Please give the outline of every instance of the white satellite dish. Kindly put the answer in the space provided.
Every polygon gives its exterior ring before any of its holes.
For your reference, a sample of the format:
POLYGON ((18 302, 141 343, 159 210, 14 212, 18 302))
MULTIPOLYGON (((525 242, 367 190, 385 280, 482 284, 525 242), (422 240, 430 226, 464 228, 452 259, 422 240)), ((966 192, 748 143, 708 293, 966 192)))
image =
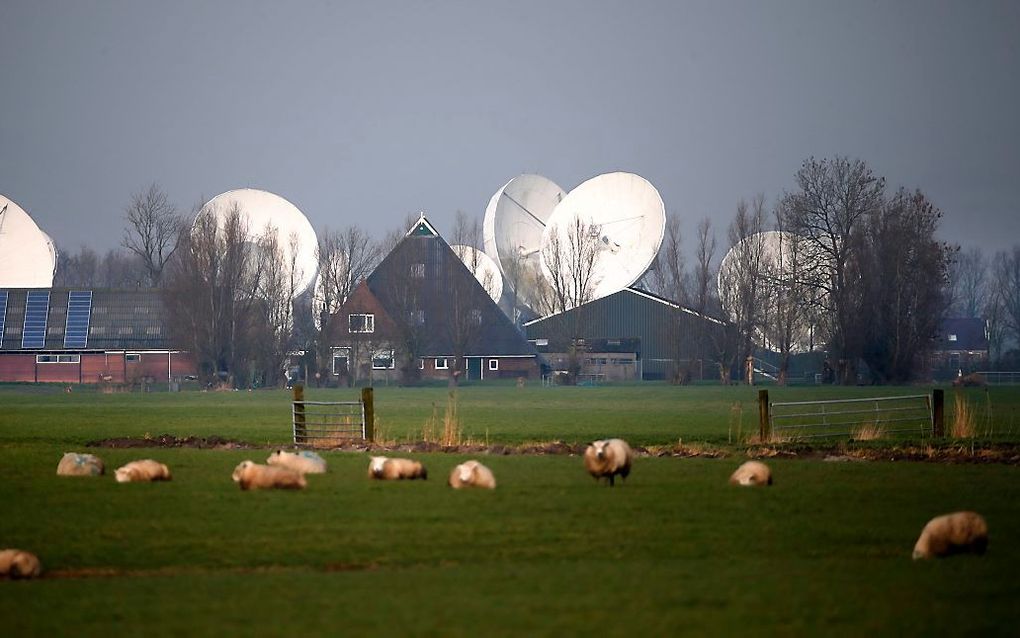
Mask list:
POLYGON ((503 281, 498 267, 494 260, 483 252, 471 246, 465 245, 451 245, 451 248, 482 286, 493 301, 498 304, 502 295, 503 287, 503 281))
MULTIPOLYGON (((529 279, 528 273, 540 273, 540 252, 543 231, 555 208, 566 195, 565 191, 552 181, 542 176, 533 174, 523 174, 510 180, 492 196, 486 209, 483 221, 483 239, 485 253, 493 260, 510 287, 514 286, 515 279, 519 288, 526 286, 529 279)), ((530 304, 532 300, 528 290, 517 290, 525 303, 530 304)))
MULTIPOLYGON (((556 207, 543 232, 542 245, 544 250, 550 243, 550 238, 555 231, 562 247, 568 245, 568 232, 578 221, 597 231, 598 249, 592 281, 593 288, 592 299, 608 296, 633 284, 643 276, 653 261, 662 243, 665 229, 665 208, 660 195, 653 185, 639 175, 623 172, 615 172, 597 176, 586 181, 568 193, 556 207)), ((554 278, 544 258, 541 262, 542 271, 549 282, 554 278)))
MULTIPOLYGON (((756 305, 763 303, 767 292, 777 286, 793 286, 795 255, 799 249, 801 259, 805 258, 805 246, 798 246, 798 235, 784 231, 763 231, 744 238, 730 249, 720 262, 717 282, 719 298, 731 322, 740 321, 738 305, 743 301, 739 298, 743 293, 738 284, 744 270, 756 267, 761 276, 761 282, 757 288, 763 299, 751 301, 756 305)), ((807 320, 802 320, 800 325, 792 326, 792 350, 797 352, 810 350, 811 326, 807 320)), ((768 349, 778 350, 771 335, 758 329, 757 336, 758 341, 768 349)), ((799 269, 803 270, 806 266, 801 264, 799 269)))
POLYGON ((295 266, 295 298, 307 291, 315 278, 317 270, 317 237, 310 223, 300 210, 284 198, 270 192, 254 189, 237 189, 220 194, 204 204, 195 220, 204 215, 214 215, 219 228, 223 228, 227 218, 234 209, 239 210, 252 238, 259 237, 269 226, 276 229, 278 243, 284 257, 284 267, 289 269, 292 262, 295 266), (294 251, 291 245, 291 236, 297 239, 294 251))
POLYGON ((52 288, 57 262, 57 252, 53 241, 17 203, 0 194, 0 288, 52 288))

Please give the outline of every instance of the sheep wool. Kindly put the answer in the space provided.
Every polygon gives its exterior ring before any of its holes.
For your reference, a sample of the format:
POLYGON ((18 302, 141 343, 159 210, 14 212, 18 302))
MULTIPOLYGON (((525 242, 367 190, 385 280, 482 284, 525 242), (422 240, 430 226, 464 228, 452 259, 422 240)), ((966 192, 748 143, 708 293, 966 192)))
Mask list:
POLYGON ((170 470, 166 465, 150 459, 144 459, 131 462, 121 467, 116 469, 115 474, 116 481, 120 483, 135 482, 170 481, 172 477, 170 470))
POLYGON ((105 469, 103 461, 99 458, 91 454, 86 454, 70 452, 64 454, 58 464, 56 475, 63 476, 99 476, 104 474, 105 469))
POLYGON ((614 438, 605 440, 597 440, 588 445, 584 453, 584 463, 587 470, 597 481, 603 477, 607 477, 610 486, 615 486, 614 478, 618 475, 625 479, 629 476, 634 455, 628 443, 621 439, 614 438))
POLYGON ((29 552, 16 549, 5 549, 0 551, 0 578, 20 579, 34 578, 39 576, 41 572, 41 565, 38 557, 29 552))
POLYGON ((913 549, 913 560, 937 557, 943 557, 959 553, 969 553, 984 554, 988 543, 988 528, 985 519, 977 513, 970 511, 961 511, 935 517, 925 525, 913 549))
POLYGON ((494 476, 491 470, 476 460, 469 460, 453 468, 448 481, 449 485, 456 490, 465 487, 474 487, 488 489, 495 489, 496 483, 494 476))
POLYGON ((303 489, 308 485, 303 474, 290 468, 257 464, 250 460, 245 460, 236 467, 232 475, 233 481, 238 483, 243 491, 262 489, 303 489))
POLYGON ((729 484, 744 486, 766 486, 774 484, 770 468, 764 463, 757 461, 747 461, 737 468, 737 470, 729 477, 729 484))
POLYGON ((427 479, 427 470, 420 462, 402 458, 390 458, 382 456, 371 457, 368 474, 370 478, 382 480, 402 480, 427 479))
POLYGON ((302 451, 295 453, 280 449, 276 449, 267 459, 267 464, 288 468, 303 474, 319 474, 327 472, 327 465, 325 460, 320 456, 314 452, 308 451, 302 451))

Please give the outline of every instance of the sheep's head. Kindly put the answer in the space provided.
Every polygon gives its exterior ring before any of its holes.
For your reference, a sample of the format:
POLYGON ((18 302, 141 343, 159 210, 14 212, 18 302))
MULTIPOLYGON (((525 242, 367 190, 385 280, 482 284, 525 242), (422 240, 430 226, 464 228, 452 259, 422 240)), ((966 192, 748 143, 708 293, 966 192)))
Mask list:
POLYGON ((381 474, 383 470, 383 466, 388 459, 388 457, 382 456, 374 456, 370 458, 370 465, 369 470, 372 474, 377 476, 381 474))
POLYGON ((606 458, 607 450, 607 441, 603 440, 594 441, 591 445, 595 448, 595 455, 599 460, 603 460, 606 458))
POLYGON ((463 483, 467 483, 471 481, 473 472, 476 464, 474 463, 468 462, 458 466, 458 478, 463 483))
POLYGON ((232 475, 232 480, 235 482, 240 482, 241 478, 246 469, 253 465, 253 462, 249 460, 245 460, 236 467, 232 475))
POLYGON ((130 482, 133 476, 131 469, 122 467, 123 468, 118 468, 115 472, 115 477, 117 482, 121 483, 130 482))

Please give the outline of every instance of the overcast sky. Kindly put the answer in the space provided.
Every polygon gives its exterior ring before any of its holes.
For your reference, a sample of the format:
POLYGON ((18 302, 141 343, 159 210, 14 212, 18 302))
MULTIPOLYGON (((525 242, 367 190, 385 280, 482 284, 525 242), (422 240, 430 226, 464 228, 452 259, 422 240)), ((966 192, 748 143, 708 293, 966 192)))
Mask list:
POLYGON ((803 158, 842 155, 863 159, 891 184, 923 189, 944 212, 943 236, 958 243, 1001 250, 1020 241, 1020 2, 819 2, 315 2, 3 1, 0 5, 0 191, 18 202, 65 251, 85 244, 102 252, 119 244, 129 197, 155 180, 183 210, 228 189, 256 186, 284 196, 304 212, 317 230, 359 225, 377 237, 402 224, 406 215, 423 209, 441 232, 450 233, 457 209, 481 219, 489 197, 508 179, 523 172, 539 172, 568 190, 596 174, 617 170, 637 172, 658 187, 668 211, 683 216, 683 232, 692 238, 699 218, 714 219, 721 244, 738 200, 763 192, 771 203, 788 188, 803 158))

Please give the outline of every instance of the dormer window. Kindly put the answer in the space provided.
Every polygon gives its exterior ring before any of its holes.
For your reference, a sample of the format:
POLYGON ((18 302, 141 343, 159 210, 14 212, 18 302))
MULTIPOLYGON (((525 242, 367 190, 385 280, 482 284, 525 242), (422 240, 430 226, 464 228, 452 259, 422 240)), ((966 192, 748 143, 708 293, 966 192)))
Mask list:
POLYGON ((425 263, 415 263, 410 266, 410 273, 413 278, 424 278, 425 274, 425 263))
POLYGON ((952 342, 956 342, 958 340, 956 334, 949 334, 948 337, 948 341, 952 342))

